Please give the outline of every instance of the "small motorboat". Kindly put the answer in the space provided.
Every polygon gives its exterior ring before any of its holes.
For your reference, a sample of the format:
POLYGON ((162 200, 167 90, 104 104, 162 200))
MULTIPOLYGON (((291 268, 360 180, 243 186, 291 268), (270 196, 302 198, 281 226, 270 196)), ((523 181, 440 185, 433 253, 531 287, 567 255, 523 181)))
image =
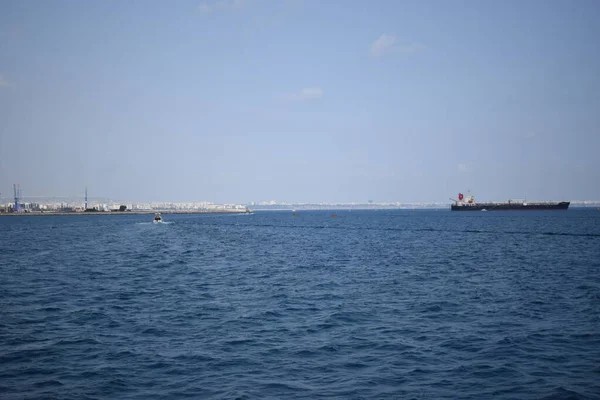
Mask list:
POLYGON ((163 220, 160 214, 161 213, 156 213, 154 217, 154 218, 153 222, 155 223, 159 223, 163 222, 163 220))

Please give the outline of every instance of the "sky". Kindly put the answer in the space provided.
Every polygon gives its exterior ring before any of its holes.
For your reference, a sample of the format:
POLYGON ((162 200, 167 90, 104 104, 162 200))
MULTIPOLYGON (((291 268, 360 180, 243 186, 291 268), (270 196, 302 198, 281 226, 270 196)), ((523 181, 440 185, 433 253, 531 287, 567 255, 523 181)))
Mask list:
POLYGON ((442 202, 468 191, 480 200, 600 200, 600 2, 579 0, 374 1, 355 0, 42 1, 0 0, 0 201, 10 201, 13 183, 20 184, 24 196, 82 196, 86 184, 90 195, 136 201, 210 201, 219 203, 280 202, 442 202))

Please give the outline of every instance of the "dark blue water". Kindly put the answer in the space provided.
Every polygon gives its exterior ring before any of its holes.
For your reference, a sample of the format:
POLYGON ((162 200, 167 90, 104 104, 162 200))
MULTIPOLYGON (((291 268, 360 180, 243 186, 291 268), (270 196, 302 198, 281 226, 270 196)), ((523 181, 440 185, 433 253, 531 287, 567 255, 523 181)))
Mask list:
POLYGON ((565 212, 452 213, 448 211, 336 211, 337 219, 328 212, 258 212, 252 215, 166 215, 164 225, 148 223, 152 215, 0 217, 0 399, 47 398, 70 399, 229 398, 233 399, 294 398, 538 399, 600 399, 600 211, 571 209, 565 212))

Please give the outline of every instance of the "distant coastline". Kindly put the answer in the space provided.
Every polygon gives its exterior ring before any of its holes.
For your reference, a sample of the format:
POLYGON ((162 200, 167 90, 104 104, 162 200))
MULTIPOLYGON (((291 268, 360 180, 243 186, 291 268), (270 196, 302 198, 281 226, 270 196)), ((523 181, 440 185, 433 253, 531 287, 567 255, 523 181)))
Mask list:
MULTIPOLYGON (((410 203, 392 202, 378 203, 374 202, 364 203, 299 203, 271 202, 240 204, 200 204, 196 203, 134 204, 113 202, 113 204, 103 206, 104 211, 83 211, 83 207, 75 206, 71 202, 62 205, 48 204, 21 203, 20 212, 12 212, 12 204, 0 205, 0 216, 37 216, 60 215, 104 215, 151 214, 159 212, 165 214, 206 214, 225 213, 234 214, 247 213, 253 211, 280 211, 357 210, 426 210, 439 211, 450 210, 450 202, 418 202, 410 203), (118 211, 119 207, 126 207, 125 211, 118 211)), ((570 209, 600 209, 600 201, 586 200, 576 200, 570 202, 570 209)))

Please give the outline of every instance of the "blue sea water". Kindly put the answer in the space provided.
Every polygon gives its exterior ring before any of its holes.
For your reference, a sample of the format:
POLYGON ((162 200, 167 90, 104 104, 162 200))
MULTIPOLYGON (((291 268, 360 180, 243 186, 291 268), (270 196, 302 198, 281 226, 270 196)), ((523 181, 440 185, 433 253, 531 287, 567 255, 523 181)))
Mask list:
POLYGON ((259 212, 249 215, 164 215, 168 224, 151 224, 152 215, 1 217, 0 223, 0 399, 54 398, 59 399, 148 399, 152 398, 303 399, 333 398, 348 399, 600 399, 600 210, 572 209, 567 211, 462 213, 446 211, 335 211, 336 218, 326 211, 259 212))

